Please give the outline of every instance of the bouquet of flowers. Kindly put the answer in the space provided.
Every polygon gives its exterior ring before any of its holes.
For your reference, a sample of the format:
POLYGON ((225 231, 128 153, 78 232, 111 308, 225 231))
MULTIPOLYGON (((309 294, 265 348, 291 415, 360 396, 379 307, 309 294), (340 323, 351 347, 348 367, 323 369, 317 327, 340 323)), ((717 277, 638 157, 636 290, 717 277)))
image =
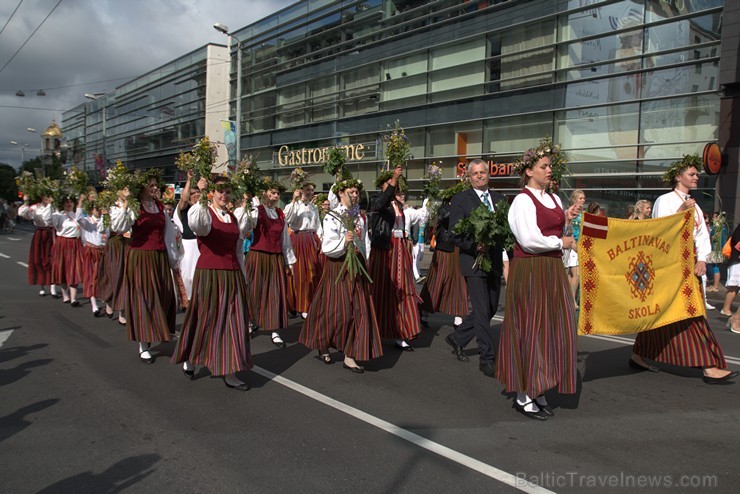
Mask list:
POLYGON ((292 189, 294 190, 302 188, 309 180, 309 174, 301 168, 299 167, 294 169, 291 173, 289 178, 292 189))
POLYGON ((726 259, 722 253, 722 249, 727 238, 728 232, 728 225, 725 211, 720 213, 712 221, 712 228, 711 241, 712 251, 707 257, 707 261, 714 264, 722 264, 726 259))
POLYGON ((346 155, 345 151, 338 147, 333 147, 328 151, 326 160, 322 166, 322 170, 329 175, 333 177, 337 177, 337 180, 342 180, 348 177, 350 173, 345 169, 346 159, 346 155))
POLYGON ((64 172, 65 180, 65 188, 74 195, 77 196, 87 193, 88 185, 88 178, 87 174, 73 166, 70 169, 64 172))
POLYGON ((23 194, 27 195, 31 198, 35 198, 35 190, 36 180, 34 174, 28 171, 23 171, 21 174, 15 177, 15 182, 19 191, 23 194))
POLYGON ((115 193, 109 190, 103 190, 97 194, 95 202, 96 205, 100 211, 103 219, 103 223, 105 227, 110 228, 110 220, 109 211, 110 207, 116 203, 117 197, 115 193))
POLYGON ((443 173, 442 174, 442 169, 436 162, 432 162, 432 164, 428 167, 427 172, 424 177, 426 181, 423 188, 423 195, 431 199, 435 199, 439 198, 441 181, 443 173))
POLYGON ((105 179, 102 183, 105 189, 115 193, 128 187, 133 189, 134 182, 132 173, 119 159, 112 168, 108 169, 105 175, 105 179))
MULTIPOLYGON (((351 246, 347 246, 345 259, 335 280, 336 284, 346 272, 352 282, 358 274, 362 274, 372 284, 372 280, 367 271, 359 259, 356 247, 353 243, 351 246)), ((360 210, 359 205, 355 205, 351 209, 347 209, 341 212, 333 211, 326 213, 335 217, 344 227, 349 232, 355 232, 360 219, 360 210)))
MULTIPOLYGON (((394 129, 383 136, 385 144, 385 154, 388 164, 388 170, 392 170, 397 166, 404 166, 411 155, 409 142, 404 130, 400 125, 400 121, 396 120, 394 129)), ((407 188, 405 177, 401 176, 399 179, 399 185, 402 190, 407 188)))
POLYGON ((233 174, 232 179, 234 186, 233 196, 237 197, 241 200, 244 194, 248 194, 253 197, 259 193, 261 184, 261 175, 256 163, 256 159, 250 155, 241 159, 233 174))
POLYGON ((217 157, 217 150, 215 145, 210 142, 208 135, 198 141, 191 151, 187 153, 181 152, 176 160, 176 166, 181 170, 188 172, 192 172, 199 177, 210 179, 213 165, 217 157))
MULTIPOLYGON (((502 199, 495 206, 495 210, 491 211, 483 204, 472 212, 470 216, 460 221, 453 230, 453 234, 472 238, 478 244, 489 246, 499 245, 508 251, 514 247, 514 238, 509 226, 508 219, 509 204, 502 199)), ((489 273, 492 268, 492 262, 488 252, 479 252, 472 268, 476 268, 489 273)), ((502 255, 499 253, 491 253, 495 255, 502 255)))

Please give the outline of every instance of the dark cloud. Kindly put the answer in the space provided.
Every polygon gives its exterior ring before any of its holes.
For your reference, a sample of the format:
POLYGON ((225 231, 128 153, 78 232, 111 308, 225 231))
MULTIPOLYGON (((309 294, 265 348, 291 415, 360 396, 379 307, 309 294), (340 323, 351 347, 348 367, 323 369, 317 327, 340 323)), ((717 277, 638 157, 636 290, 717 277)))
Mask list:
MULTIPOLYGON (((215 31, 212 26, 216 21, 226 24, 234 31, 296 2, 287 0, 64 0, 0 75, 0 161, 16 166, 20 164, 21 152, 10 141, 28 144, 26 159, 35 156, 40 146, 40 137, 27 131, 28 126, 41 132, 54 119, 60 121, 62 112, 83 102, 85 93, 107 92, 133 78, 150 71, 209 42, 226 44, 226 36, 215 31), (26 98, 14 96, 18 89, 25 90, 26 98), (42 88, 48 95, 41 97, 34 92, 42 88)), ((20 2, 19 8, 0 36, 0 67, 6 63, 56 4, 58 0, 6 0, 0 3, 0 28, 20 2)))

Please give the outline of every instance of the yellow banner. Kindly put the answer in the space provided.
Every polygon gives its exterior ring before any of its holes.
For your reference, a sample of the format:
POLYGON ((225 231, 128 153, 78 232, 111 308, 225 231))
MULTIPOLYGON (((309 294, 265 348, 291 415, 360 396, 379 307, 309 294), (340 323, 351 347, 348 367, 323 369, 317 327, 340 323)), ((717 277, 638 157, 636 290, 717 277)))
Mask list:
POLYGON ((698 279, 694 276, 695 260, 693 237, 694 213, 693 209, 665 217, 643 220, 628 220, 602 217, 585 214, 578 249, 581 277, 580 284, 581 296, 578 334, 626 334, 646 331, 689 318, 705 315, 705 307, 698 279))

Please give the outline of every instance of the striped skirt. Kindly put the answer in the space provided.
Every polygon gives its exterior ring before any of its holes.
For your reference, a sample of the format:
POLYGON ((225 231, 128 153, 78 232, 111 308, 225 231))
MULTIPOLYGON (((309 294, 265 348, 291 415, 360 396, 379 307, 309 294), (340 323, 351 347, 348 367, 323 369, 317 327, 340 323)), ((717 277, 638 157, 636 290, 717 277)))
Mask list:
POLYGON ((291 244, 296 257, 293 276, 288 278, 289 284, 289 298, 293 303, 288 305, 297 312, 308 312, 311 303, 321 278, 321 266, 319 262, 320 241, 315 232, 310 231, 291 232, 291 244))
POLYGON ((189 305, 185 317, 182 331, 173 355, 173 364, 188 361, 194 364, 207 367, 213 376, 221 376, 253 368, 248 332, 247 289, 242 270, 196 269, 193 280, 194 296, 189 305))
POLYGON ((83 284, 83 296, 88 298, 99 296, 99 287, 100 265, 103 255, 103 246, 95 246, 88 244, 83 247, 83 262, 82 266, 83 284))
POLYGON ((59 285, 68 285, 73 287, 79 284, 83 281, 82 274, 82 252, 83 248, 80 238, 70 238, 57 236, 52 249, 52 283, 59 285))
POLYGON ((352 282, 346 274, 337 282, 335 281, 340 272, 344 257, 337 259, 326 257, 324 271, 301 331, 299 342, 310 348, 320 350, 335 348, 353 359, 363 361, 382 356, 382 348, 375 311, 370 295, 370 284, 364 276, 358 275, 352 282))
POLYGON ((128 255, 129 247, 128 245, 130 240, 120 235, 111 235, 105 246, 102 260, 100 264, 99 289, 98 291, 101 299, 111 306, 113 310, 123 310, 125 307, 125 278, 126 262, 128 255))
POLYGON ((250 250, 245 257, 245 271, 247 283, 247 297, 249 314, 252 321, 265 330, 275 330, 287 327, 288 323, 286 296, 287 291, 285 269, 285 263, 283 254, 273 254, 254 250, 250 250))
POLYGON ((576 390, 576 320, 570 288, 561 257, 531 257, 526 258, 515 258, 511 261, 506 292, 505 314, 500 336, 496 366, 496 376, 504 385, 508 392, 524 392, 533 398, 556 386, 560 393, 573 394, 576 390))
POLYGON ((456 246, 453 252, 435 250, 432 259, 427 275, 427 279, 421 291, 421 297, 423 301, 423 310, 430 312, 440 312, 455 316, 464 316, 468 314, 468 296, 465 278, 460 274, 459 257, 459 250, 456 246))
POLYGON ((29 253, 28 262, 28 279, 29 285, 38 285, 42 286, 51 284, 51 255, 55 236, 53 228, 49 227, 45 227, 36 229, 33 236, 29 253))
POLYGON ((722 369, 727 367, 723 352, 710 327, 706 318, 702 316, 667 325, 656 329, 639 333, 635 340, 633 352, 642 357, 673 365, 691 367, 717 367, 722 369))
POLYGON ((125 310, 127 322, 128 341, 151 342, 169 341, 171 337, 170 333, 175 331, 176 301, 167 253, 163 251, 128 249, 128 254, 125 273, 125 310))
POLYGON ((372 280, 371 293, 380 330, 381 337, 393 339, 412 339, 421 332, 419 309, 418 305, 421 300, 416 293, 412 269, 411 242, 407 239, 392 238, 392 248, 388 250, 377 248, 372 249, 369 260, 369 273, 372 280))

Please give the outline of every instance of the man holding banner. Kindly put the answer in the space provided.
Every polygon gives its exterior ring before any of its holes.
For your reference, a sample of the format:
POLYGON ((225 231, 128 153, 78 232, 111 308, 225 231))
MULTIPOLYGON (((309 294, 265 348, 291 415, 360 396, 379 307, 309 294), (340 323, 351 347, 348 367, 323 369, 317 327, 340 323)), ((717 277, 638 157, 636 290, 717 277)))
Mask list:
POLYGON ((629 365, 637 370, 658 372, 657 368, 645 362, 645 358, 672 365, 703 368, 703 381, 709 384, 724 383, 740 374, 727 370, 724 355, 706 319, 703 295, 698 279, 706 270, 706 257, 711 251, 709 236, 701 210, 689 193, 698 186, 698 175, 702 167, 697 156, 685 156, 682 160, 674 163, 664 176, 664 180, 676 187, 672 191, 659 197, 653 208, 653 219, 636 222, 627 220, 585 215, 579 253, 582 259, 582 306, 579 328, 579 334, 624 334, 638 332, 629 365))

